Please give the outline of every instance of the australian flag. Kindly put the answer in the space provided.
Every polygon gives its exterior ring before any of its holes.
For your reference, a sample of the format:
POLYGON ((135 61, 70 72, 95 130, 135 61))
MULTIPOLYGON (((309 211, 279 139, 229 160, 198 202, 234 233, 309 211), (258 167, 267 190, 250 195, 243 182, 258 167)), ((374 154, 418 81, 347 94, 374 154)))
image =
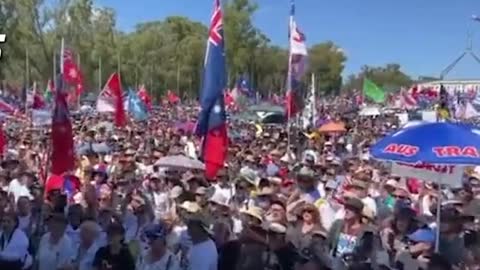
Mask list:
POLYGON ((288 71, 286 105, 287 117, 289 118, 293 116, 304 109, 304 94, 302 90, 301 81, 302 78, 305 73, 307 56, 308 55, 305 36, 297 26, 294 19, 295 7, 293 0, 291 2, 291 8, 289 32, 290 46, 288 71))
POLYGON ((203 83, 200 98, 201 109, 196 130, 197 135, 203 137, 202 158, 205 164, 206 168, 205 174, 208 179, 214 179, 219 171, 224 165, 226 159, 228 142, 225 107, 224 100, 224 91, 226 84, 226 72, 223 31, 223 16, 219 0, 214 0, 214 11, 211 20, 204 65, 203 83))

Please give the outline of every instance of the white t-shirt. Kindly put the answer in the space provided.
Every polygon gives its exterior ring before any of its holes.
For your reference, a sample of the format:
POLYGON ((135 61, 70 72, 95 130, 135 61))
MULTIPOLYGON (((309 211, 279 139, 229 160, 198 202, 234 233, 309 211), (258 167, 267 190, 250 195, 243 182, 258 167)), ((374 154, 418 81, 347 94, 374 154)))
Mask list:
POLYGON ((65 234, 69 237, 72 242, 74 246, 75 247, 77 247, 79 245, 80 241, 80 232, 79 228, 75 229, 69 224, 68 223, 66 230, 65 229, 65 234))
POLYGON ((96 253, 100 247, 98 243, 94 243, 82 254, 84 255, 80 256, 80 246, 77 250, 76 255, 76 262, 78 265, 78 270, 92 270, 93 268, 93 263, 96 253))
POLYGON ((230 202, 232 198, 235 194, 235 189, 232 187, 221 187, 220 185, 216 184, 214 184, 215 192, 213 193, 218 193, 225 197, 227 200, 227 202, 230 202))
POLYGON ((18 228, 23 229, 21 230, 27 231, 30 225, 31 216, 30 214, 26 216, 18 216, 18 222, 19 220, 18 228))
POLYGON ((38 266, 39 264, 38 270, 44 270, 57 269, 62 267, 73 262, 76 254, 76 250, 72 242, 69 237, 65 235, 59 240, 57 244, 53 245, 50 242, 50 233, 46 233, 46 234, 42 236, 39 247, 37 256, 38 266))
POLYGON ((10 183, 8 187, 8 194, 12 194, 14 196, 15 202, 16 203, 20 197, 25 196, 29 198, 29 199, 33 199, 33 197, 30 192, 30 191, 26 185, 20 183, 17 179, 13 179, 10 183))
POLYGON ((374 199, 368 196, 360 200, 363 202, 364 206, 371 210, 376 217, 377 213, 377 207, 376 203, 374 199))
POLYGON ((168 192, 154 192, 152 193, 153 197, 154 209, 153 208, 154 212, 156 218, 159 219, 165 216, 166 213, 169 212, 171 206, 170 205, 170 200, 168 194, 168 192))
POLYGON ((161 259, 156 261, 152 263, 147 262, 147 258, 145 257, 149 256, 149 251, 147 250, 138 260, 136 264, 136 270, 163 270, 167 269, 170 270, 180 270, 180 264, 178 258, 171 252, 167 250, 167 251, 161 259))
POLYGON ((3 243, 0 241, 0 259, 7 261, 15 261, 19 260, 23 262, 25 261, 29 254, 28 250, 29 244, 29 240, 24 232, 20 229, 16 229, 12 234, 10 239, 6 239, 6 238, 0 230, 0 239, 4 238, 3 239, 3 243))
POLYGON ((196 244, 192 245, 187 256, 187 260, 186 264, 187 266, 186 270, 217 270, 218 256, 217 249, 214 242, 210 238, 209 240, 196 244))

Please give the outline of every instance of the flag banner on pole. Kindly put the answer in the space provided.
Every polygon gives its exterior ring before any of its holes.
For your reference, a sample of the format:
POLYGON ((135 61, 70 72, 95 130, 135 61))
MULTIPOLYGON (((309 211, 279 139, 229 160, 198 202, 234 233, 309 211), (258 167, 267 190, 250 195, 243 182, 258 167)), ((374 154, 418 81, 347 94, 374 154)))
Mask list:
POLYGON ((303 91, 301 83, 301 80, 305 73, 308 52, 306 44, 306 37, 297 26, 294 18, 295 12, 295 6, 293 1, 291 1, 291 9, 289 31, 289 44, 290 48, 289 55, 287 84, 286 105, 287 117, 291 118, 297 113, 303 110, 305 104, 303 91))
POLYGON ((226 159, 228 142, 226 118, 224 99, 224 90, 226 86, 226 72, 223 31, 223 16, 219 0, 215 0, 214 11, 211 20, 205 58, 202 90, 200 96, 200 103, 201 109, 196 129, 196 133, 203 137, 202 158, 206 167, 205 175, 209 179, 215 178, 219 170, 223 168, 226 159))
POLYGON ((381 103, 385 101, 385 94, 384 90, 379 87, 374 83, 368 79, 366 77, 363 82, 363 89, 364 95, 373 101, 377 103, 381 103))

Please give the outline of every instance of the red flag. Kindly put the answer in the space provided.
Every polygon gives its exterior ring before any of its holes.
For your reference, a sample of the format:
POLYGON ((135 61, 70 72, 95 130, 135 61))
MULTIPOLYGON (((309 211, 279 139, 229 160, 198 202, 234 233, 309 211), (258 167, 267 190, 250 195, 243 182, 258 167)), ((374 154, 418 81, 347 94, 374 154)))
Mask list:
POLYGON ((151 99, 149 95, 147 90, 144 85, 141 85, 139 89, 137 94, 140 99, 145 105, 148 111, 150 111, 152 107, 152 104, 151 99))
POLYGON ((65 94, 58 90, 55 99, 55 106, 52 118, 52 125, 51 138, 52 142, 51 165, 51 172, 54 174, 60 175, 66 172, 74 169, 74 148, 72 128, 69 115, 65 94))
POLYGON ((62 71, 65 82, 71 84, 75 84, 76 88, 77 95, 81 94, 81 91, 83 91, 83 77, 80 69, 73 59, 73 52, 69 49, 64 49, 63 52, 63 69, 62 71), (77 86, 81 85, 81 87, 77 86))
POLYGON ((167 93, 167 98, 169 103, 174 104, 179 102, 180 100, 180 99, 175 93, 170 90, 168 90, 167 93))
POLYGON ((224 93, 226 81, 226 72, 224 46, 223 32, 221 30, 223 26, 223 17, 219 0, 215 0, 214 12, 211 19, 211 23, 207 45, 207 52, 205 56, 205 68, 203 76, 203 83, 200 100, 201 109, 196 129, 196 134, 203 137, 202 158, 205 164, 205 175, 207 179, 214 179, 220 169, 224 167, 228 152, 228 142, 227 125, 224 98, 224 93))
POLYGON ((114 98, 115 114, 115 125, 118 127, 122 127, 126 125, 126 118, 123 99, 123 94, 121 84, 120 75, 116 72, 111 75, 104 88, 104 93, 114 98))

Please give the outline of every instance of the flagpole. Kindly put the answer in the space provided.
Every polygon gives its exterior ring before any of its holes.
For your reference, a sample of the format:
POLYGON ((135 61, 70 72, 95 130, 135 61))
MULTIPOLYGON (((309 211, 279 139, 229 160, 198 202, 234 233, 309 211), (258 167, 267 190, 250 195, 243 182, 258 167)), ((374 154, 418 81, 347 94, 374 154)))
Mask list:
POLYGON ((99 67, 98 70, 98 84, 99 94, 102 88, 102 61, 101 57, 99 57, 98 62, 99 67))
POLYGON ((120 75, 121 69, 121 61, 120 54, 118 51, 117 56, 117 71, 120 75))
MULTIPOLYGON (((60 62, 60 73, 63 77, 64 71, 64 48, 65 50, 64 45, 64 39, 62 36, 61 43, 60 62)), ((64 79, 62 78, 61 78, 62 80, 64 79)))
POLYGON ((137 90, 139 89, 138 76, 138 67, 136 63, 135 68, 135 85, 137 90))
MULTIPOLYGON (((292 85, 291 78, 292 73, 291 66, 292 59, 291 46, 291 33, 294 17, 293 19, 294 13, 294 0, 290 0, 291 7, 291 11, 289 21, 289 32, 288 36, 289 42, 289 55, 288 62, 287 83, 287 93, 292 90, 291 89, 291 83, 292 85)), ((287 147, 288 161, 291 162, 291 138, 291 114, 290 109, 287 108, 287 147)), ((287 106, 289 106, 288 103, 287 106)))
POLYGON ((25 53, 25 77, 26 81, 25 90, 25 101, 24 99, 25 105, 25 113, 27 116, 28 106, 28 101, 27 103, 28 97, 28 92, 30 76, 29 71, 30 67, 28 66, 30 65, 29 60, 29 53, 28 48, 26 48, 25 53))
MULTIPOLYGON (((81 58, 80 53, 77 53, 77 65, 79 70, 81 70, 81 58)), ((79 110, 80 106, 80 95, 76 97, 77 99, 77 107, 79 110)), ((77 87, 76 85, 75 90, 77 93, 77 87)))
POLYGON ((180 67, 177 60, 177 66, 176 81, 176 88, 180 96, 179 82, 180 84, 180 67))
POLYGON ((312 111, 312 127, 314 127, 316 123, 316 97, 315 80, 315 73, 312 73, 311 78, 311 87, 312 103, 311 107, 312 111))
MULTIPOLYGON (((54 84, 56 83, 57 69, 56 52, 57 51, 53 50, 53 74, 52 72, 53 76, 52 77, 54 84)), ((52 91, 55 89, 51 89, 52 91)))

